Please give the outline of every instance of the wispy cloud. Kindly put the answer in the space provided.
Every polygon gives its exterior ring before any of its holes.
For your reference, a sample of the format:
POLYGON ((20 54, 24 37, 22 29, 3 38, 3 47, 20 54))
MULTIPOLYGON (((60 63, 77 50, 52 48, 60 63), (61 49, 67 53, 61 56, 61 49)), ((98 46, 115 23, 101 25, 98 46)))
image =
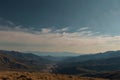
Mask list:
POLYGON ((67 27, 63 27, 65 28, 58 29, 53 32, 65 32, 69 31, 69 28, 67 27))
POLYGON ((90 29, 87 27, 81 27, 83 28, 79 28, 78 31, 82 31, 90 29))

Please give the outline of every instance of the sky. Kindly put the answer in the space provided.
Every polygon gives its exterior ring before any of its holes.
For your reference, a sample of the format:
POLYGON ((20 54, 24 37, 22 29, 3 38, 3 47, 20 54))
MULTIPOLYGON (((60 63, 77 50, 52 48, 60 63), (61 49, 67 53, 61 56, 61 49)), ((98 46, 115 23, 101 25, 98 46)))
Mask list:
POLYGON ((12 50, 21 51, 26 52, 24 51, 43 52, 70 52, 79 54, 94 53, 109 51, 114 50, 120 50, 120 0, 0 0, 0 49, 5 50, 12 50))

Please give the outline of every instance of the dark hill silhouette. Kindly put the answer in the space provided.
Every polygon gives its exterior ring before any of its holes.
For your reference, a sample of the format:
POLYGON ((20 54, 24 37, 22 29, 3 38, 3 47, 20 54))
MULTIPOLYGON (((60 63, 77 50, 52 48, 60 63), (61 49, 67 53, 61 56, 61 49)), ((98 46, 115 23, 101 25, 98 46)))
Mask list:
POLYGON ((20 69, 24 70, 29 68, 24 64, 17 61, 9 56, 5 55, 4 54, 0 52, 0 70, 18 70, 16 69, 22 70, 20 69))
POLYGON ((3 63, 4 66, 8 66, 6 67, 1 66, 0 70, 1 68, 1 71, 3 67, 5 69, 10 68, 10 70, 14 69, 19 70, 21 67, 21 70, 36 71, 41 71, 41 70, 46 68, 47 66, 46 65, 51 63, 51 61, 49 59, 38 56, 31 53, 25 53, 14 51, 10 51, 0 50, 0 64, 2 65, 3 63))

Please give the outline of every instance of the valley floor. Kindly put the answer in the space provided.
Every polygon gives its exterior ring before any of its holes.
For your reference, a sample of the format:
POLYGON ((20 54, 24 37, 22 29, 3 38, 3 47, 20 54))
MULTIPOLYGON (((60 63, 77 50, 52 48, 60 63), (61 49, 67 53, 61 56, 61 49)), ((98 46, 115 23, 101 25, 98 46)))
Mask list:
POLYGON ((108 79, 97 78, 83 77, 71 75, 67 75, 55 74, 46 73, 34 72, 23 72, 9 71, 3 71, 1 72, 0 73, 0 80, 110 80, 108 79))

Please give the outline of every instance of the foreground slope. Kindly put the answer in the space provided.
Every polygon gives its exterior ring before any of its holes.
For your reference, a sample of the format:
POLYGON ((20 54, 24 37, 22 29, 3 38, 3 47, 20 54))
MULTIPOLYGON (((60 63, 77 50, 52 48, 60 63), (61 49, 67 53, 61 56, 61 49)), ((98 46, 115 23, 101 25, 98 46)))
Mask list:
POLYGON ((72 75, 65 75, 55 74, 45 73, 33 72, 29 73, 31 72, 12 72, 8 71, 10 72, 0 72, 0 80, 108 80, 110 79, 99 78, 85 77, 78 76, 72 75))

